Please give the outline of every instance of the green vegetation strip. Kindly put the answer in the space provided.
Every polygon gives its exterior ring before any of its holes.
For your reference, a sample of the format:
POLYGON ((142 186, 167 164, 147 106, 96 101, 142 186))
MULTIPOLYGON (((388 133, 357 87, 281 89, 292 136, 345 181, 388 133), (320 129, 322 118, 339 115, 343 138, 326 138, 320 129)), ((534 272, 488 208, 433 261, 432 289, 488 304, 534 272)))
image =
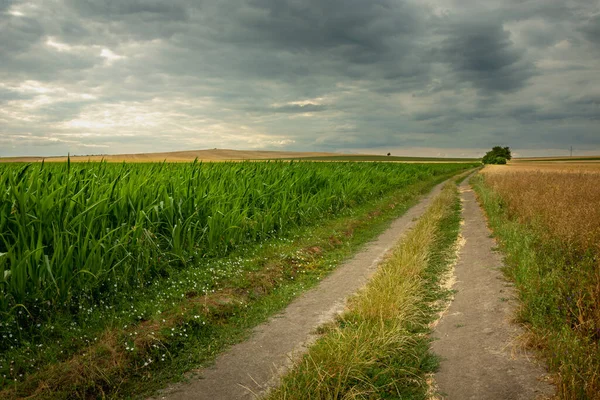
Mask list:
POLYGON ((551 372, 555 373, 559 399, 600 399, 600 328, 591 326, 588 321, 593 320, 588 314, 598 307, 600 297, 598 253, 595 249, 581 250, 569 243, 553 238, 543 226, 535 223, 528 224, 520 221, 518 215, 510 215, 501 194, 490 189, 481 175, 472 179, 473 186, 487 214, 489 223, 499 241, 501 249, 505 256, 505 274, 515 283, 521 304, 517 316, 520 322, 527 326, 528 335, 523 338, 526 344, 540 353, 547 361, 551 372))
MULTIPOLYGON (((265 167, 261 172, 284 173, 272 184, 268 176, 255 177, 258 188, 248 189, 250 197, 266 204, 265 198, 276 198, 275 194, 289 195, 279 187, 292 172, 310 177, 294 200, 314 196, 318 202, 325 194, 311 192, 319 183, 323 190, 338 186, 338 198, 329 192, 329 203, 323 199, 319 218, 314 217, 311 224, 303 226, 292 222, 275 232, 271 230, 258 242, 232 245, 223 256, 186 256, 183 260, 167 247, 156 253, 157 275, 148 275, 137 285, 120 285, 103 293, 106 284, 83 290, 85 296, 71 288, 70 301, 63 303, 31 298, 43 305, 33 315, 20 306, 3 315, 0 331, 3 337, 0 359, 1 398, 18 398, 34 395, 38 398, 103 397, 114 398, 143 396, 171 381, 181 379, 185 371, 207 363, 226 347, 245 338, 249 330, 283 307, 302 291, 315 284, 338 263, 379 232, 414 203, 418 195, 469 165, 403 166, 371 166, 370 171, 351 163, 317 167, 324 164, 296 163, 260 163, 265 167), (330 208, 341 201, 346 205, 334 213, 330 208)), ((236 194, 227 195, 235 185, 244 185, 257 171, 256 163, 248 163, 246 171, 237 163, 214 167, 218 179, 209 184, 197 181, 198 185, 213 185, 211 190, 200 195, 184 181, 176 186, 177 179, 202 173, 203 165, 136 165, 123 177, 105 183, 100 179, 95 187, 114 187, 121 195, 114 198, 115 207, 131 207, 134 198, 151 209, 164 207, 168 215, 176 214, 188 200, 188 189, 198 201, 215 195, 225 204, 209 203, 225 208, 236 194)), ((10 183, 19 182, 33 171, 37 174, 26 179, 30 189, 40 175, 50 182, 55 172, 71 191, 76 187, 78 178, 99 179, 108 167, 126 169, 126 165, 80 164, 76 167, 65 165, 44 171, 15 166, 3 176, 10 183)), ((37 223, 35 206, 42 202, 41 191, 21 189, 18 193, 33 204, 26 216, 37 223)), ((79 207, 86 211, 83 199, 68 195, 67 200, 47 201, 46 208, 79 207)), ((127 259, 109 269, 108 277, 115 278, 124 263, 137 264, 127 259)), ((97 214, 92 223, 114 215, 114 208, 109 208, 97 214)), ((170 236, 153 233, 161 245, 173 241, 174 229, 170 236)), ((17 211, 2 215, 5 221, 24 211, 13 199, 17 211)), ((125 212, 121 216, 126 221, 127 231, 135 229, 125 212)), ((44 263, 26 271, 34 274, 44 263)), ((79 185, 89 186, 85 179, 79 179, 79 185)), ((273 220, 284 220, 276 214, 273 220)), ((34 250, 38 243, 31 240, 34 250)))
POLYGON ((227 255, 234 249, 284 234, 295 227, 312 225, 316 220, 327 218, 417 182, 464 169, 466 165, 409 165, 293 162, 188 164, 115 164, 101 163, 69 164, 8 164, 0 166, 0 303, 0 311, 21 322, 21 328, 57 310, 75 313, 120 294, 147 285, 154 277, 169 275, 173 269, 180 269, 207 259, 227 255))
POLYGON ((479 163, 481 159, 471 158, 452 158, 430 157, 419 157, 371 155, 342 155, 338 156, 327 156, 305 157, 299 158, 296 160, 315 161, 373 161, 388 162, 392 161, 407 162, 470 162, 470 163, 474 162, 479 163))
POLYGON ((426 213, 383 263, 367 286, 349 301, 347 311, 334 323, 323 328, 323 335, 309 350, 292 371, 283 377, 281 385, 270 394, 270 399, 395 399, 399 398, 426 399, 429 391, 427 376, 437 368, 437 358, 429 350, 429 325, 434 319, 440 304, 439 300, 446 298, 450 293, 439 286, 441 277, 455 256, 454 248, 460 227, 460 204, 456 185, 452 183, 447 185, 426 213))

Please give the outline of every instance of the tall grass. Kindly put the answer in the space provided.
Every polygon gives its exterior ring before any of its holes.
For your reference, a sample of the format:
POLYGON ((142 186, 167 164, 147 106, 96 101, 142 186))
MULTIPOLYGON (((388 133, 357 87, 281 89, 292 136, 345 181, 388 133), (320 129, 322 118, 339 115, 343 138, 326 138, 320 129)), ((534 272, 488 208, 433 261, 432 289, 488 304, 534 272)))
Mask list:
POLYGON ((489 217, 490 222, 506 254, 507 274, 515 281, 522 304, 519 314, 520 320, 529 325, 532 334, 529 339, 545 356, 551 369, 556 373, 560 398, 571 399, 600 399, 600 214, 598 206, 600 202, 600 173, 564 173, 559 171, 543 172, 515 170, 511 173, 489 173, 475 181, 475 187, 489 217))
POLYGON ((93 163, 67 164, 3 164, 0 169, 0 312, 15 315, 36 315, 50 310, 65 309, 77 312, 82 302, 98 301, 118 291, 127 290, 144 285, 155 276, 167 274, 170 268, 179 268, 203 258, 224 255, 234 248, 283 233, 295 226, 316 223, 319 219, 355 206, 414 182, 465 168, 462 164, 428 165, 283 162, 258 163, 124 164, 93 163))
POLYGON ((545 231, 549 237, 557 238, 569 247, 583 251, 591 250, 600 252, 600 193, 600 170, 583 172, 567 169, 563 172, 559 170, 548 171, 512 169, 510 173, 486 173, 486 183, 496 192, 500 194, 509 217, 530 225, 534 225, 541 231, 545 231))

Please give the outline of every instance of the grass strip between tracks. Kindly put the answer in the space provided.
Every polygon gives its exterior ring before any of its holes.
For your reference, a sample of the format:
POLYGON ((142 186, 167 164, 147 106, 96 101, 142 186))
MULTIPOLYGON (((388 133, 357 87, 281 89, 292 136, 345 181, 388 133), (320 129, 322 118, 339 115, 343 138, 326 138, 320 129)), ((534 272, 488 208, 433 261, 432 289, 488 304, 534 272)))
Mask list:
POLYGON ((427 378, 437 367, 438 359, 430 350, 429 325, 434 320, 443 300, 452 293, 440 286, 441 277, 455 258, 455 247, 460 227, 460 204, 456 183, 449 183, 414 227, 382 263, 372 279, 364 288, 348 301, 348 309, 335 322, 320 328, 323 334, 288 374, 283 377, 281 385, 270 393, 269 399, 369 399, 401 398, 427 399, 429 389, 427 378))

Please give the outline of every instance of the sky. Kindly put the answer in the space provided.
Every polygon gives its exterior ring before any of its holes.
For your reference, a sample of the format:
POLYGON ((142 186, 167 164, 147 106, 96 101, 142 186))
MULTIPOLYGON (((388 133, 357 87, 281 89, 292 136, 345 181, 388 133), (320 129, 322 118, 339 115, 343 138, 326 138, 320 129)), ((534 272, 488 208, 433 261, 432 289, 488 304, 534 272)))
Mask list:
POLYGON ((135 153, 215 148, 310 151, 406 155, 478 157, 495 145, 510 146, 516 156, 568 155, 572 145, 574 155, 600 154, 600 0, 119 0, 0 0, 0 156, 135 153))

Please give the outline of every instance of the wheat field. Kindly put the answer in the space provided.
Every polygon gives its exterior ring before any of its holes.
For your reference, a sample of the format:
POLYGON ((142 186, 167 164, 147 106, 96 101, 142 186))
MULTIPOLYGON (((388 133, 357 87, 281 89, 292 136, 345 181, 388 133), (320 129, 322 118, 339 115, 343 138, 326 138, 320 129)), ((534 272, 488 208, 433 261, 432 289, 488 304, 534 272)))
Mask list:
POLYGON ((559 398, 600 398, 600 163, 565 164, 559 163, 531 163, 484 168, 482 184, 477 190, 481 200, 488 212, 489 220, 505 254, 506 272, 518 289, 521 305, 516 319, 528 326, 526 342, 544 354, 551 371, 555 373, 559 398))
POLYGON ((600 163, 586 163, 566 164, 538 163, 526 165, 488 166, 483 171, 487 183, 496 191, 501 193, 509 212, 517 217, 523 222, 541 224, 550 234, 571 245, 575 245, 584 249, 593 248, 600 251, 600 163))

